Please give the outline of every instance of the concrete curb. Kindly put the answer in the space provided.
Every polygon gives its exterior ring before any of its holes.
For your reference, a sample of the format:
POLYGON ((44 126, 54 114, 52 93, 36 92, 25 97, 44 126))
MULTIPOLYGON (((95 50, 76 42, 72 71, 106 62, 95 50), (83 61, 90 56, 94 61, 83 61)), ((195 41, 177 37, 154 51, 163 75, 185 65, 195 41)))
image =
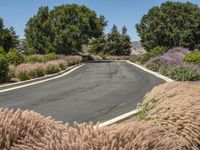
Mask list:
MULTIPOLYGON (((129 118, 134 115, 136 115, 140 110, 138 109, 136 109, 132 111, 121 115, 119 116, 104 122, 101 123, 97 126, 100 127, 100 128, 103 127, 108 126, 119 122, 129 118)), ((137 67, 138 68, 155 76, 166 81, 167 82, 171 82, 175 81, 171 79, 156 72, 150 70, 135 63, 131 62, 128 60, 126 61, 124 62, 126 62, 137 67)), ((96 127, 96 126, 94 127, 95 129, 96 127)))
MULTIPOLYGON (((135 110, 129 112, 121 115, 119 116, 104 122, 101 123, 97 126, 101 128, 104 127, 114 124, 129 118, 134 115, 136 115, 139 111, 139 109, 135 109, 135 110)), ((96 126, 93 127, 96 128, 96 126)))
POLYGON ((49 75, 42 77, 30 80, 24 81, 19 82, 11 84, 0 86, 0 93, 1 93, 14 90, 17 89, 24 88, 22 87, 27 87, 33 85, 39 84, 44 82, 56 79, 64 76, 79 68, 83 66, 85 64, 78 64, 80 65, 75 65, 66 69, 67 70, 61 71, 61 72, 50 75, 49 75))
POLYGON ((156 72, 150 70, 142 66, 135 63, 131 62, 129 60, 127 61, 126 62, 137 67, 138 68, 142 69, 142 70, 151 74, 157 77, 166 81, 167 82, 171 82, 175 81, 167 77, 156 72))

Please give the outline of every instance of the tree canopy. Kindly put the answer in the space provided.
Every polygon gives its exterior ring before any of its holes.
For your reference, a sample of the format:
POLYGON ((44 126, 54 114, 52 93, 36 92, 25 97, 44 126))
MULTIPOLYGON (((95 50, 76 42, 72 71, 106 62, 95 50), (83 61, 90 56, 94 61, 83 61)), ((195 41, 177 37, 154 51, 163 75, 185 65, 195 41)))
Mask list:
POLYGON ((185 47, 187 47, 191 49, 200 49, 200 8, 196 5, 189 2, 185 3, 177 2, 172 2, 168 1, 168 2, 163 3, 159 6, 151 8, 147 14, 143 16, 140 23, 136 25, 137 31, 138 32, 141 39, 142 45, 148 50, 149 50, 157 46, 164 46, 168 48, 180 46, 185 47))
POLYGON ((18 37, 15 32, 13 27, 9 28, 5 28, 3 22, 3 21, 0 17, 0 46, 2 46, 7 53, 9 49, 12 48, 16 47, 19 41, 18 42, 18 37))
POLYGON ((31 18, 28 22, 26 26, 25 32, 26 40, 27 44, 31 51, 34 51, 38 53, 47 53, 52 52, 68 54, 76 54, 81 51, 82 45, 88 43, 90 39, 100 37, 103 33, 103 31, 106 24, 105 18, 102 16, 98 17, 96 13, 85 6, 81 6, 76 4, 72 4, 68 5, 63 5, 55 7, 50 11, 48 7, 40 7, 36 15, 31 18))
POLYGON ((98 53, 97 54, 102 52, 111 55, 129 55, 130 53, 131 43, 130 38, 127 33, 127 28, 124 26, 121 33, 119 32, 116 25, 113 25, 113 26, 110 32, 105 36, 101 36, 100 38, 94 39, 91 43, 91 45, 90 52, 94 53, 98 53))

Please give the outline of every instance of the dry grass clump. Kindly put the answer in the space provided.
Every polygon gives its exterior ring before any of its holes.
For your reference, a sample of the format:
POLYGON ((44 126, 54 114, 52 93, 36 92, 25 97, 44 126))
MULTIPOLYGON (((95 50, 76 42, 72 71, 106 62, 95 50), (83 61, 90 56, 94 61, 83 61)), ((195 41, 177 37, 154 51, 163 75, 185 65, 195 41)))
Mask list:
POLYGON ((48 61, 45 65, 45 73, 47 74, 51 74, 56 73, 63 70, 67 68, 67 62, 61 59, 57 59, 57 60, 48 61))
POLYGON ((62 59, 66 61, 67 61, 67 62, 69 66, 81 63, 83 60, 82 56, 74 55, 69 56, 61 55, 60 54, 60 59, 62 59))
POLYGON ((42 63, 35 63, 33 64, 29 63, 25 63, 27 64, 23 64, 16 66, 15 71, 15 75, 18 79, 22 81, 25 80, 32 79, 37 77, 41 77, 45 75, 44 72, 45 65, 42 63))
POLYGON ((10 78, 14 78, 15 76, 15 67, 16 69, 15 65, 11 65, 13 64, 9 65, 9 76, 10 78))
POLYGON ((107 56, 106 59, 109 60, 128 60, 129 58, 129 56, 116 56, 112 55, 114 56, 107 56))
MULTIPOLYGON (((13 71, 15 75, 21 81, 35 78, 44 76, 44 75, 56 73, 66 69, 68 64, 65 60, 59 59, 55 60, 49 61, 46 63, 29 63, 23 64, 16 66, 11 72, 11 68, 10 70, 11 74, 13 71)), ((12 67, 11 65, 10 68, 12 67)))
POLYGON ((98 128, 94 129, 92 124, 75 124, 74 127, 71 127, 67 124, 64 125, 59 122, 57 122, 50 118, 46 118, 37 113, 30 111, 23 111, 19 110, 15 111, 7 109, 1 109, 0 112, 0 149, 23 150, 27 150, 32 149, 41 150, 45 149, 52 150, 60 149, 58 150, 82 150, 95 149, 112 150, 117 149, 121 150, 128 149, 175 149, 184 147, 187 142, 183 137, 182 139, 178 138, 176 134, 170 134, 163 128, 158 127, 138 122, 129 123, 103 128, 98 128))
POLYGON ((176 82, 172 83, 168 83, 154 88, 151 92, 146 95, 144 103, 149 103, 145 109, 144 120, 131 122, 122 123, 102 128, 98 127, 94 128, 92 123, 88 124, 84 123, 71 126, 54 121, 52 118, 46 118, 35 112, 18 110, 15 111, 7 109, 0 109, 0 149, 23 150, 29 150, 33 149, 38 150, 58 150, 128 150, 163 150, 192 149, 196 150, 200 149, 200 88, 199 83, 183 83, 176 82))
POLYGON ((200 149, 200 82, 174 82, 172 83, 167 83, 154 88, 151 92, 147 94, 145 100, 144 104, 148 104, 147 109, 145 116, 145 119, 153 123, 157 126, 161 126, 167 129, 169 132, 174 133, 180 137, 182 137, 188 141, 190 149, 200 149))

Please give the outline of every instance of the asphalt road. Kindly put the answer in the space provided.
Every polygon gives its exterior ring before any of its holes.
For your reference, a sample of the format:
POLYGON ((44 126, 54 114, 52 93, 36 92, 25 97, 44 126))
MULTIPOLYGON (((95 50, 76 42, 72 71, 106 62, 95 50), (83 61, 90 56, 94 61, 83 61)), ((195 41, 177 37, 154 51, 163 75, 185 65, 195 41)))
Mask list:
POLYGON ((100 121, 105 121, 112 118, 135 109, 138 103, 142 102, 143 97, 147 91, 151 90, 154 86, 164 82, 164 81, 133 66, 124 62, 94 62, 92 63, 87 63, 80 68, 65 76, 58 79, 35 85, 11 91, 3 93, 0 93, 0 107, 18 108, 25 109, 30 109, 39 112, 45 116, 53 116, 57 120, 71 123, 75 121, 80 122, 87 121, 91 121, 95 122, 100 121))

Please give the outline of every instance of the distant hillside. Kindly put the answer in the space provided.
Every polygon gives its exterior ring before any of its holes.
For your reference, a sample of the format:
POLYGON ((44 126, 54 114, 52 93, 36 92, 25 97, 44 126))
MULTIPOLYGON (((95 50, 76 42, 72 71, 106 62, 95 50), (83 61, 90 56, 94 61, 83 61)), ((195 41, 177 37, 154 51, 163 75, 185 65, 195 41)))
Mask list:
POLYGON ((133 41, 132 44, 132 48, 137 49, 139 49, 143 48, 140 41, 133 41))
POLYGON ((146 52, 144 47, 142 46, 140 41, 133 41, 132 44, 131 54, 137 54, 135 55, 139 54, 144 53, 146 52))

